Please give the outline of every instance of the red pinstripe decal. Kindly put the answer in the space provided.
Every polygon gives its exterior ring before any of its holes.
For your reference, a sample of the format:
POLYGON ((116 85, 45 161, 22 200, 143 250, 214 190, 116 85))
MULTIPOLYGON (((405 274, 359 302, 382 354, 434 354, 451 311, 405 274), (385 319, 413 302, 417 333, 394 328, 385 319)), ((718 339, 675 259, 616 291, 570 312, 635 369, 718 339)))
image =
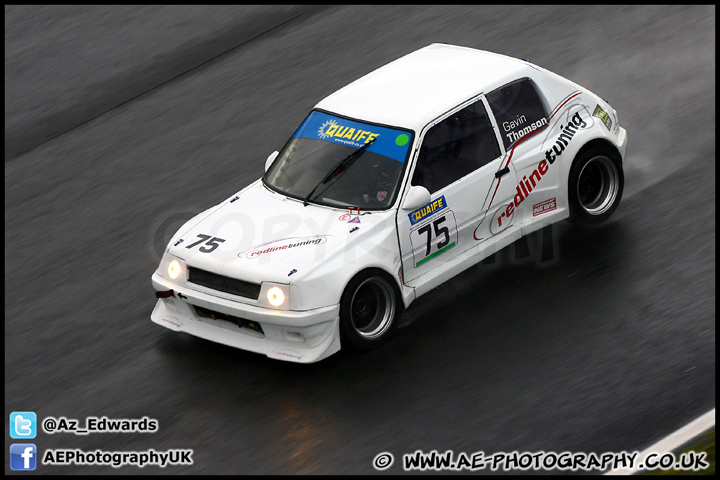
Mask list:
POLYGON ((562 107, 573 98, 581 94, 581 92, 578 92, 571 96, 560 105, 551 115, 548 120, 548 122, 549 124, 549 120, 558 112, 559 112, 562 107))

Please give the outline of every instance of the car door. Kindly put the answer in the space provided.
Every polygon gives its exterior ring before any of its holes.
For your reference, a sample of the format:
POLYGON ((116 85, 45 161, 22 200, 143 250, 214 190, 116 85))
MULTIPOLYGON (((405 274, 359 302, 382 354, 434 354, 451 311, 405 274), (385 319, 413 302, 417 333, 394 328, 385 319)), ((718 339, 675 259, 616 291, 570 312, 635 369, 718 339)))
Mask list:
MULTIPOLYGON (((409 184, 425 186, 431 195, 430 203, 411 211, 398 209, 397 223, 405 284, 430 272, 436 267, 478 244, 483 239, 476 236, 476 229, 488 214, 492 216, 512 195, 517 179, 514 168, 503 163, 505 155, 498 129, 488 112, 487 100, 481 94, 423 128, 409 184), (502 187, 498 182, 502 178, 502 187)), ((501 231, 513 222, 511 218, 500 225, 501 231)))
MULTIPOLYGON (((503 145, 507 152, 507 160, 517 173, 518 182, 512 185, 511 197, 506 199, 505 208, 505 216, 500 212, 493 223, 486 227, 493 227, 484 233, 493 234, 492 229, 499 228, 503 219, 513 215, 511 224, 518 226, 546 218, 545 214, 556 210, 558 204, 556 192, 558 179, 557 166, 553 167, 551 162, 546 161, 545 152, 541 147, 548 133, 548 115, 545 103, 533 81, 528 78, 520 78, 489 92, 486 97, 490 110, 501 134, 503 145)), ((496 201, 505 201, 502 197, 496 201)))

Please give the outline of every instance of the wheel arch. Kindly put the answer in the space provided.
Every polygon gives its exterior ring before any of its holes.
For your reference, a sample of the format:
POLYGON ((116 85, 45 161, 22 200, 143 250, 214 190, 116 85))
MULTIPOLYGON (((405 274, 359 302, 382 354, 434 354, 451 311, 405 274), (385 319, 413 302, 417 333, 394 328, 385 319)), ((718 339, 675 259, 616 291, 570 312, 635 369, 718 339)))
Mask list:
POLYGON ((574 223, 589 225, 596 225, 604 222, 612 215, 621 199, 624 188, 623 160, 622 155, 618 148, 609 139, 600 137, 602 138, 594 138, 586 142, 577 152, 568 166, 566 181, 566 189, 568 201, 568 206, 570 215, 569 220, 574 223), (584 214, 579 214, 582 208, 577 200, 573 200, 573 195, 570 191, 574 182, 573 175, 577 162, 591 152, 595 152, 607 156, 616 167, 619 174, 619 184, 617 198, 613 200, 614 204, 607 214, 600 214, 596 217, 588 217, 584 214))
POLYGON ((356 349, 367 349, 374 348, 387 341, 397 328, 398 320, 402 315, 405 309, 401 290, 394 276, 381 267, 369 266, 355 273, 343 288, 340 303, 340 319, 339 328, 341 345, 356 349), (384 308, 385 314, 371 313, 369 322, 365 314, 360 313, 358 319, 368 322, 360 327, 353 320, 353 307, 355 294, 360 291, 361 286, 370 281, 375 282, 375 289, 380 279, 393 291, 389 294, 394 297, 392 301, 392 310, 388 321, 388 304, 380 308, 384 308), (364 331, 368 326, 376 329, 369 332, 364 331))
POLYGON ((604 137, 596 137, 589 140, 584 144, 578 150, 569 162, 565 163, 562 170, 561 177, 564 181, 565 194, 568 195, 567 191, 569 187, 570 174, 574 163, 579 158, 585 153, 590 150, 596 149, 600 149, 607 153, 611 158, 619 163, 618 167, 622 168, 623 159, 621 154, 617 147, 608 139, 604 137))
POLYGON ((600 149, 607 152, 608 154, 613 156, 615 160, 619 161, 621 167, 623 162, 622 156, 620 152, 616 146, 609 140, 605 138, 594 138, 583 145, 579 150, 573 159, 574 160, 579 157, 587 151, 593 149, 600 149))
POLYGON ((384 268, 380 266, 370 265, 359 270, 347 279, 340 293, 340 297, 339 301, 341 300, 349 284, 358 276, 373 272, 378 273, 390 279, 392 284, 400 306, 404 309, 405 307, 402 292, 402 286, 399 282, 397 275, 393 275, 384 268))

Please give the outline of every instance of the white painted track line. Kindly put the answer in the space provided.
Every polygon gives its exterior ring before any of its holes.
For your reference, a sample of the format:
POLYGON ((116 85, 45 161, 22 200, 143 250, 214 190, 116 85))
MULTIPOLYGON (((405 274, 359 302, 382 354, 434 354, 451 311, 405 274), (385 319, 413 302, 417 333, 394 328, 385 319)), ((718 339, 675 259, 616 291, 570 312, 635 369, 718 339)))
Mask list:
MULTIPOLYGON (((639 465, 644 462, 647 456, 651 453, 657 452, 659 453, 670 452, 680 447, 711 428, 715 426, 715 408, 705 414, 641 452, 638 456, 635 464, 639 465)), ((631 475, 641 470, 637 468, 627 469, 622 468, 609 471, 604 475, 631 475)))

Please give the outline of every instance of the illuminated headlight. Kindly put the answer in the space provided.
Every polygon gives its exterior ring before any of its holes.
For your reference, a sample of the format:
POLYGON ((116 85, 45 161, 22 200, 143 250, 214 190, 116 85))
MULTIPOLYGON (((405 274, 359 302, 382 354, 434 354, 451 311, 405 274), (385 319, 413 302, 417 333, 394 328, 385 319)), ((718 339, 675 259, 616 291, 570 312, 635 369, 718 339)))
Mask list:
POLYGON ((268 289, 267 293, 267 297, 268 301, 272 306, 276 307, 280 307, 285 301, 285 294, 281 288, 275 286, 268 289))
POLYGON ((266 308, 270 308, 280 310, 289 310, 291 301, 290 285, 271 282, 262 282, 260 294, 258 301, 258 305, 266 308))
POLYGON ((181 274, 182 270, 180 263, 176 260, 172 260, 168 265, 168 274, 171 279, 177 279, 180 274, 181 274))

